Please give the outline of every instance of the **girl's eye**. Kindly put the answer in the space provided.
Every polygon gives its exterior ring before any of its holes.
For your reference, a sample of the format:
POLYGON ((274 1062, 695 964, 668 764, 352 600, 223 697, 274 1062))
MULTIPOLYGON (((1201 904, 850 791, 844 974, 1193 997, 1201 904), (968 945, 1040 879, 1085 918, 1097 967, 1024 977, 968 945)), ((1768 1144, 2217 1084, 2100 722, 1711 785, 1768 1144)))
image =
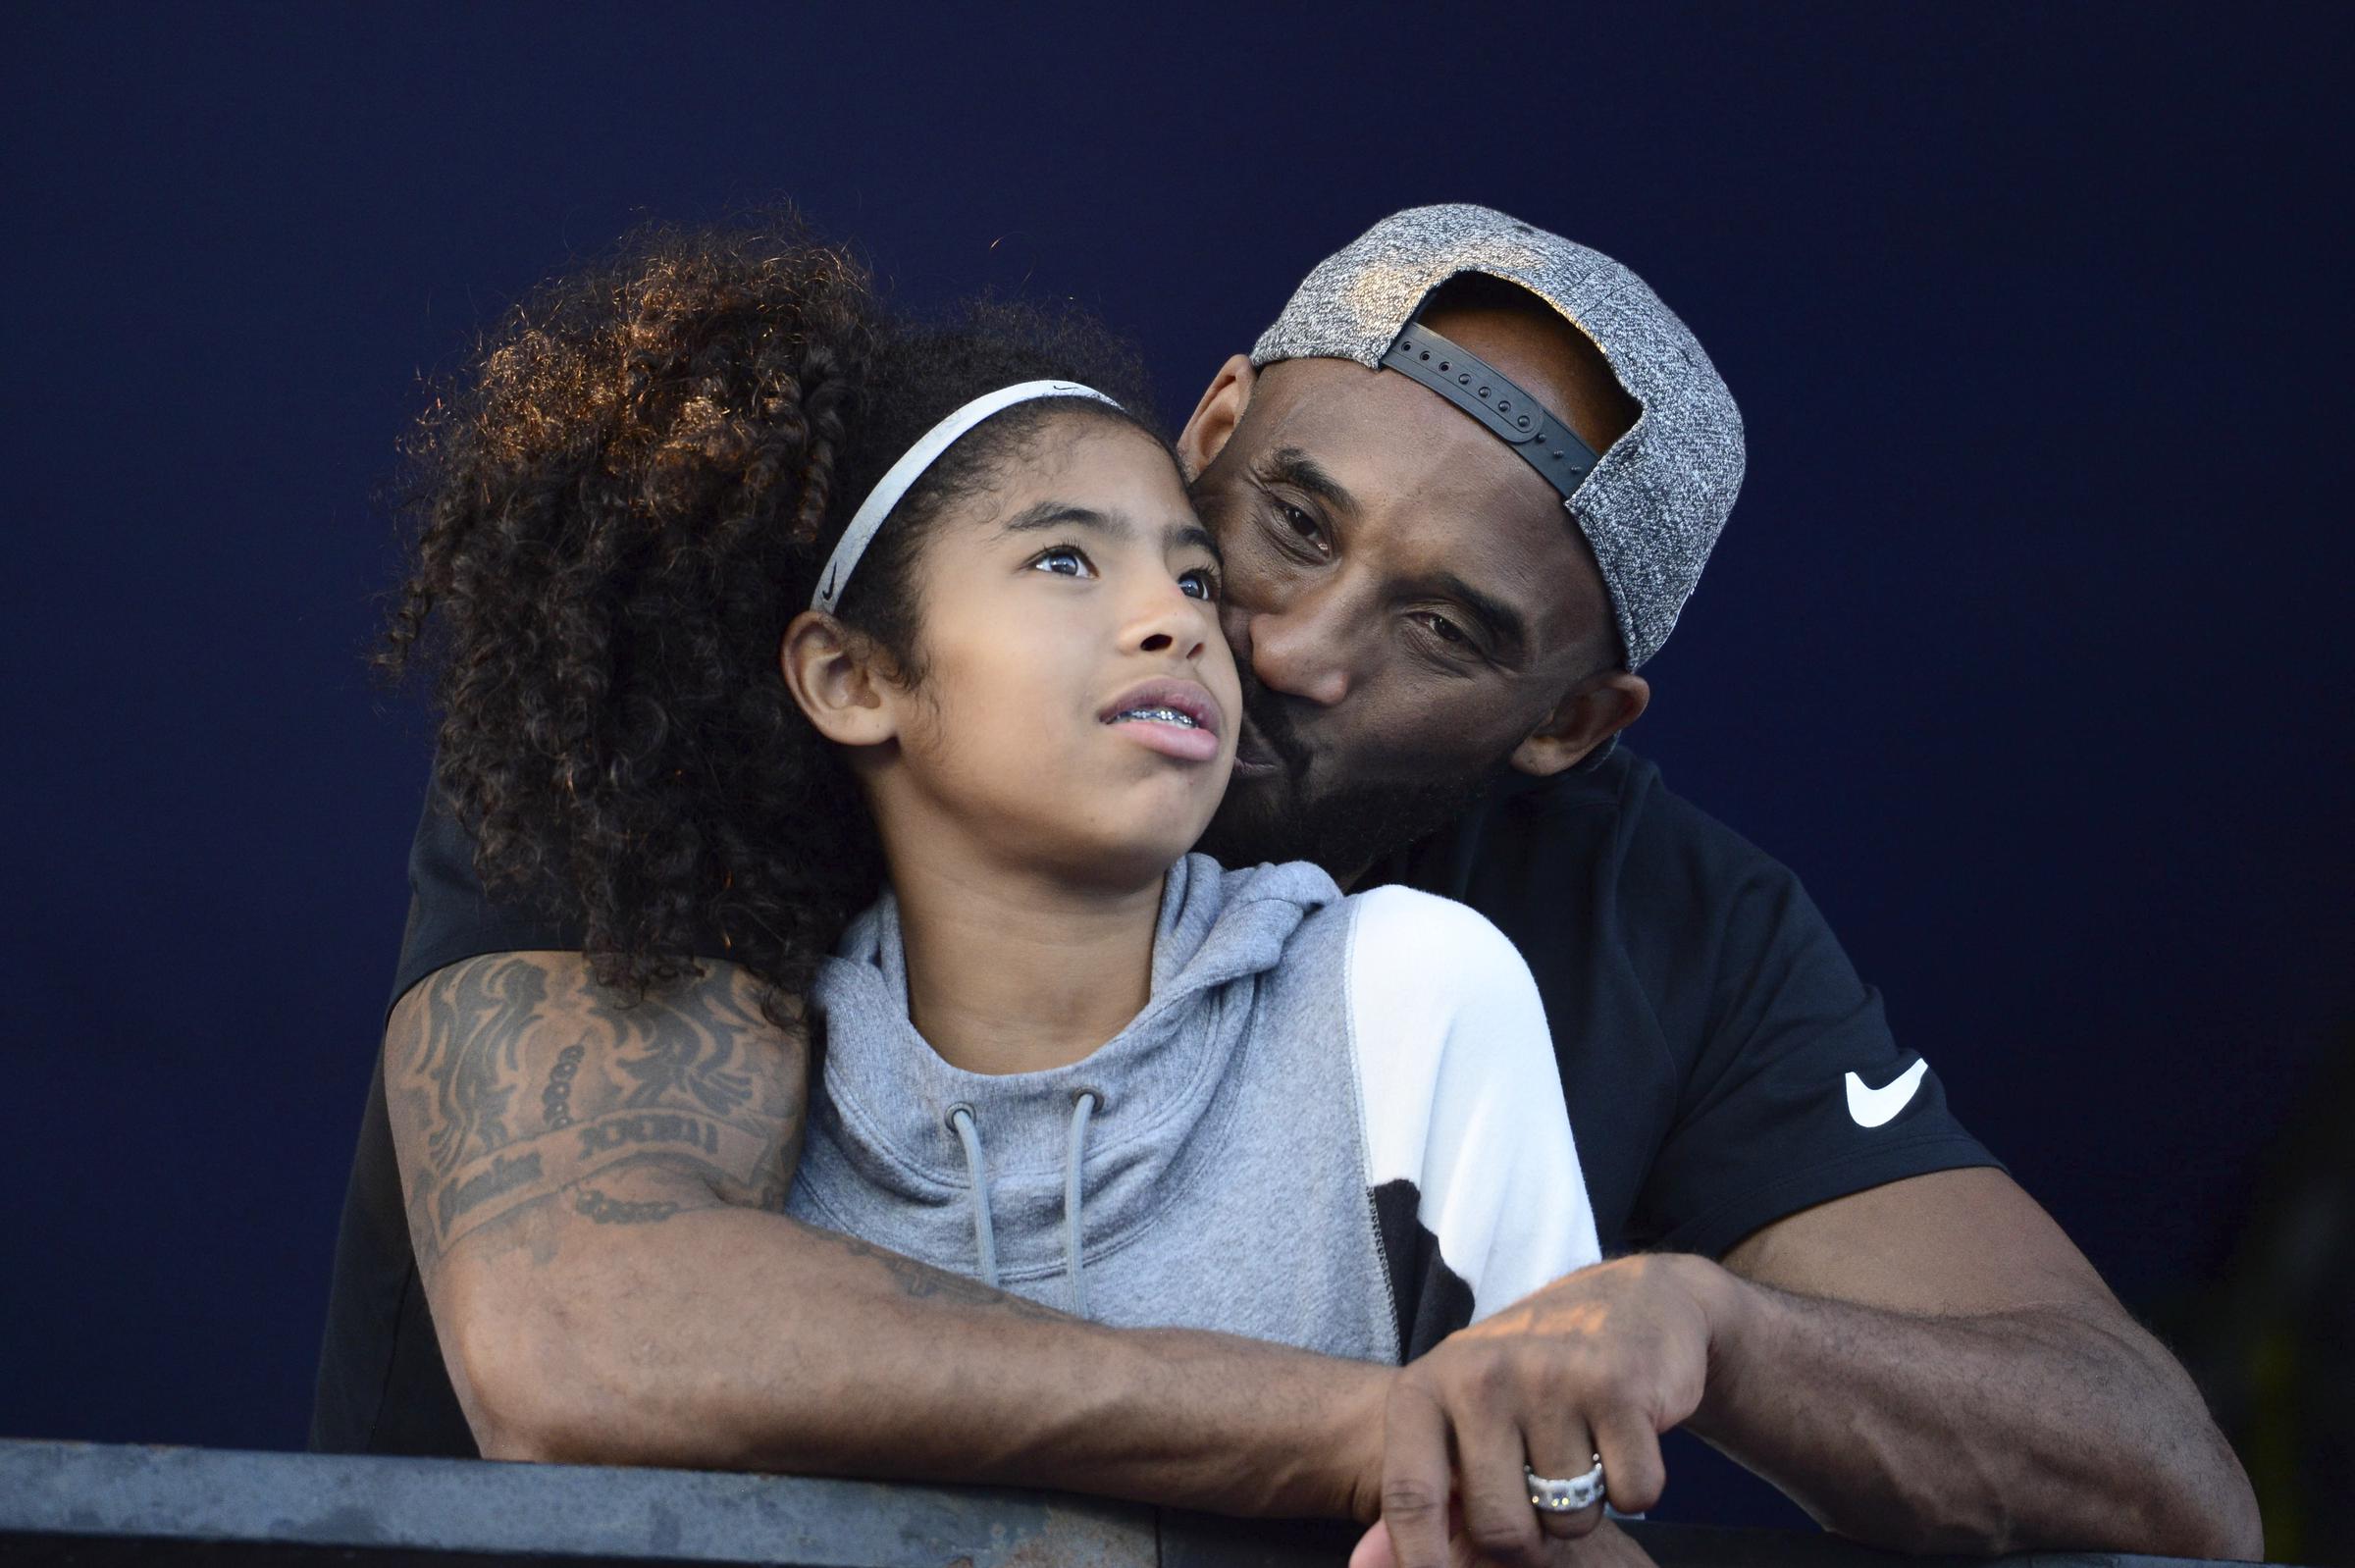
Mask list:
POLYGON ((1214 602, 1218 600, 1220 584, 1216 571, 1208 568, 1197 568, 1182 574, 1179 580, 1181 591, 1191 598, 1214 602))
POLYGON ((1073 547, 1061 546, 1052 548, 1036 556, 1031 563, 1031 568, 1059 575, 1081 577, 1094 575, 1092 565, 1082 551, 1073 547))

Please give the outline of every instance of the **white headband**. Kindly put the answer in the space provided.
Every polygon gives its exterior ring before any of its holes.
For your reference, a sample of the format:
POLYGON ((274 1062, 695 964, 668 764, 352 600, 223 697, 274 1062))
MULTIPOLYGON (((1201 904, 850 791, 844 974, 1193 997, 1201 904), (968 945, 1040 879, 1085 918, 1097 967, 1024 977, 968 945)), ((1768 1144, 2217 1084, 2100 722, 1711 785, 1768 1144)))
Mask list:
POLYGON ((864 500, 828 559, 811 602, 811 608, 832 613, 847 587, 855 568, 895 506, 921 476, 956 441, 991 416, 1015 404, 1036 398, 1062 396, 1092 398, 1117 409, 1121 406, 1106 394, 1078 384, 1047 380, 1015 384, 966 403, 931 428, 892 466, 864 500))

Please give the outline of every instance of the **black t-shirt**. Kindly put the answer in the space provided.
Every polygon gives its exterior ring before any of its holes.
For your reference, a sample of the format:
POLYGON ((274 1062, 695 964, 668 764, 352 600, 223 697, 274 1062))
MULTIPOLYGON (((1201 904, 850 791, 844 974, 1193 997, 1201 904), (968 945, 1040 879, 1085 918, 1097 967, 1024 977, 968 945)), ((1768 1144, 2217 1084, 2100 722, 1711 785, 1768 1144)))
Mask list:
MULTIPOLYGON (((1791 872, 1664 787, 1655 767, 1623 748, 1549 781, 1510 776, 1454 825, 1385 862, 1371 882, 1400 882, 1470 904, 1511 937, 1535 972, 1552 1031, 1580 1157, 1604 1253, 1664 1248, 1718 1256, 1755 1229, 1806 1207, 1913 1175, 1997 1162, 1951 1115, 1939 1080, 1892 1039, 1880 1007, 1791 872)), ((320 1450, 472 1455, 476 1449, 448 1385, 408 1241, 379 1065, 364 1117, 339 1241, 311 1441, 320 1450)), ((468 836, 446 813, 428 807, 411 851, 412 903, 392 998, 440 967, 489 952, 577 948, 578 934, 561 915, 492 904, 473 873, 468 836)))

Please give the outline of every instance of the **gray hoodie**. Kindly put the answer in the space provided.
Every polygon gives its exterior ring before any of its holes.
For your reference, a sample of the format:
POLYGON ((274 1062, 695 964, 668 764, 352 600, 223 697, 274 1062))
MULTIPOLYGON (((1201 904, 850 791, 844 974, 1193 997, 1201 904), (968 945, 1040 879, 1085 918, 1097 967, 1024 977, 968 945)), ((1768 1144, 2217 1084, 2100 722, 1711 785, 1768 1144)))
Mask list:
POLYGON ((851 927, 811 993, 824 1018, 824 1074, 788 1210, 800 1218, 1112 1325, 1210 1328, 1363 1359, 1401 1360, 1465 1323, 1599 1255, 1536 985, 1509 942, 1469 909, 1394 887, 1344 899, 1325 872, 1303 862, 1230 872, 1195 855, 1170 871, 1160 906, 1148 1005, 1116 1038, 1068 1068, 993 1077, 945 1063, 911 1025, 897 906, 888 895, 851 927))

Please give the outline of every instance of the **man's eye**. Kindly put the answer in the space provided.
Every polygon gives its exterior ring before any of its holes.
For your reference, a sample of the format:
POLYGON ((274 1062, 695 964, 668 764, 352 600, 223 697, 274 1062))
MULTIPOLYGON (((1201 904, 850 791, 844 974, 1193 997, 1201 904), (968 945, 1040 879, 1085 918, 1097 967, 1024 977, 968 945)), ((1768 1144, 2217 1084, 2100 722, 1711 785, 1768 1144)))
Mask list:
POLYGON ((1321 556, 1331 552, 1319 521, 1303 508, 1281 500, 1271 500, 1282 526, 1321 556))
POLYGON ((1082 551, 1073 547, 1063 546, 1049 549, 1032 559, 1031 568, 1059 575, 1081 577, 1093 575, 1092 565, 1082 551))
POLYGON ((1419 612, 1416 618, 1439 640, 1452 647, 1469 651, 1473 649, 1472 639, 1463 630, 1444 617, 1433 612, 1419 612))
POLYGON ((1189 597, 1208 601, 1216 601, 1219 598, 1220 585, 1217 571, 1207 568, 1197 568, 1182 574, 1179 580, 1181 591, 1189 597))

